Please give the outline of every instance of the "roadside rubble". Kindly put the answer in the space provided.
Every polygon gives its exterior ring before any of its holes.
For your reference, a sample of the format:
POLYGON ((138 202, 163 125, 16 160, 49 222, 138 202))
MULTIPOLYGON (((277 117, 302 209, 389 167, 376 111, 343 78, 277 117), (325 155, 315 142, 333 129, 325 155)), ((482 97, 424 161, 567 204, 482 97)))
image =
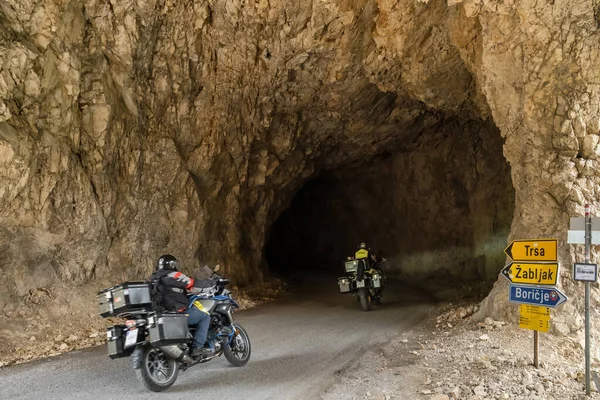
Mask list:
MULTIPOLYGON (((343 399, 405 400, 409 399, 446 400, 460 399, 471 400, 513 399, 530 400, 565 400, 591 398, 600 398, 592 379, 592 397, 585 397, 584 353, 578 338, 572 337, 561 338, 544 333, 540 333, 540 368, 533 367, 533 332, 519 328, 514 324, 487 318, 484 322, 474 323, 468 317, 478 309, 475 305, 457 307, 447 305, 438 308, 436 317, 393 339, 389 343, 379 344, 338 374, 336 382, 320 397, 324 400, 343 399)), ((598 360, 594 360, 592 370, 598 367, 598 360)))

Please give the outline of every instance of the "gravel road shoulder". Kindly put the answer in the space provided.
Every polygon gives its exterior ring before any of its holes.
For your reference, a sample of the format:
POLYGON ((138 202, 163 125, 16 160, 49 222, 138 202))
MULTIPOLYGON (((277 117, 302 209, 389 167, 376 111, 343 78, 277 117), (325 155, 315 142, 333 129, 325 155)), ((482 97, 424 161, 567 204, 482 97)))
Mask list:
MULTIPOLYGON (((513 399, 565 400, 586 398, 584 382, 584 354, 579 337, 558 337, 540 332, 540 369, 533 366, 533 331, 521 329, 515 324, 488 319, 484 322, 476 323, 469 318, 478 306, 468 305, 460 307, 446 304, 437 306, 432 318, 384 344, 375 346, 365 352, 363 356, 337 372, 334 383, 320 396, 322 400, 346 399, 401 400, 423 399, 434 400, 464 399, 468 400, 513 399)), ((600 398, 592 381, 592 398, 600 398)), ((597 370, 598 366, 595 362, 591 370, 597 370)))

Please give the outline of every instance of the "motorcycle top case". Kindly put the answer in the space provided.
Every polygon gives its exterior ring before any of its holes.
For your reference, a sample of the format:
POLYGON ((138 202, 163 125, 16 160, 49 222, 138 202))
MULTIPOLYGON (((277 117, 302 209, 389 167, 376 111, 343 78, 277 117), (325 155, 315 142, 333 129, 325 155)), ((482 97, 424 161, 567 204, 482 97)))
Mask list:
POLYGON ((351 261, 346 261, 344 264, 345 267, 345 271, 349 273, 354 272, 356 272, 358 267, 358 260, 349 260, 351 261))
POLYGON ((97 300, 99 308, 99 315, 102 317, 106 317, 114 315, 114 309, 112 297, 113 295, 113 290, 118 286, 114 286, 109 288, 104 289, 97 294, 97 300))
POLYGON ((189 331, 187 321, 187 314, 183 313, 169 313, 157 312, 149 315, 148 319, 153 322, 149 327, 149 340, 152 345, 157 346, 172 344, 181 343, 187 340, 189 331))
POLYGON ((130 281, 105 289, 98 293, 97 299, 99 306, 99 312, 102 317, 110 316, 132 311, 147 310, 151 310, 151 301, 150 288, 148 283, 143 281, 130 281))

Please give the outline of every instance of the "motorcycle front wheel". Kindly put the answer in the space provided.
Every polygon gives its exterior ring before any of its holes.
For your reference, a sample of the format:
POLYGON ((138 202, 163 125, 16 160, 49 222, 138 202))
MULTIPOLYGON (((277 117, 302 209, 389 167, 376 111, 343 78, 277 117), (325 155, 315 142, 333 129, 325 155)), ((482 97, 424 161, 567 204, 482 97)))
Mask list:
POLYGON ((372 300, 369 291, 365 288, 359 288, 358 291, 358 296, 360 301, 361 307, 364 311, 370 311, 371 309, 371 302, 372 300))
POLYGON ((231 342, 224 350, 224 354, 227 360, 233 365, 237 367, 243 366, 249 361, 251 353, 251 346, 248 334, 242 326, 238 323, 234 323, 234 325, 236 332, 231 342))
POLYGON ((148 345, 140 349, 141 362, 138 368, 134 369, 137 377, 146 388, 155 392, 160 392, 165 390, 173 385, 177 378, 179 370, 179 362, 169 357, 160 350, 148 345))

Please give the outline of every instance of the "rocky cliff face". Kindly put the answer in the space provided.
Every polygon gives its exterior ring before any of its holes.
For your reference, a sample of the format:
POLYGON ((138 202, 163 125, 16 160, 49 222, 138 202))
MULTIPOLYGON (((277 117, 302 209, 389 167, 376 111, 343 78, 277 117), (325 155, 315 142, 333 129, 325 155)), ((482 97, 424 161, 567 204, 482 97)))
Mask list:
MULTIPOLYGON (((199 264, 220 262, 239 284, 262 280, 267 269, 262 252, 267 231, 306 180, 325 170, 409 149, 423 137, 432 137, 448 119, 466 124, 492 119, 504 141, 502 153, 509 164, 514 196, 514 216, 509 237, 560 237, 560 258, 566 266, 576 254, 564 240, 569 216, 580 215, 585 201, 597 209, 599 109, 598 27, 600 10, 586 0, 522 1, 494 0, 377 0, 301 2, 255 1, 116 1, 112 0, 50 1, 9 0, 0 4, 0 243, 2 250, 0 273, 6 284, 0 292, 0 308, 6 312, 28 305, 27 299, 41 289, 51 292, 74 283, 96 288, 110 282, 147 276, 157 255, 167 251, 177 254, 190 269, 199 264)), ((484 309, 491 315, 504 312, 501 284, 484 309)), ((566 290, 576 293, 574 285, 565 278, 566 290)))

